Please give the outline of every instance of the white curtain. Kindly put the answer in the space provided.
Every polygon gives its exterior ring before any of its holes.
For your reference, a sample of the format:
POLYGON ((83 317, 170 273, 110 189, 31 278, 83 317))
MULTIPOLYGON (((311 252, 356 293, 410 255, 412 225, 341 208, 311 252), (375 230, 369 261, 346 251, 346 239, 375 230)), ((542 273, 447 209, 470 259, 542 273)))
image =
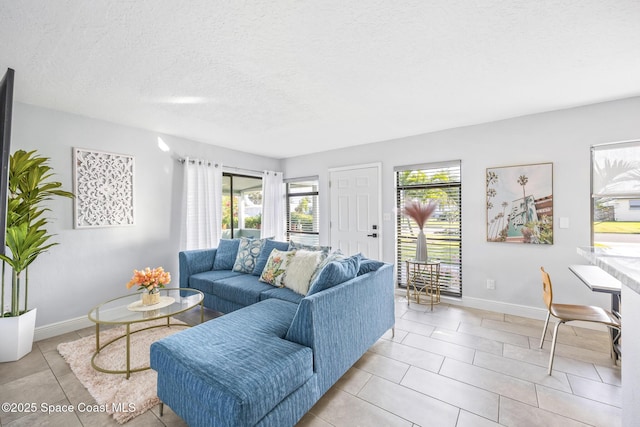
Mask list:
POLYGON ((183 201, 181 250, 203 249, 217 247, 222 233, 222 165, 203 160, 186 158, 184 162, 183 201))
POLYGON ((285 192, 282 172, 264 171, 262 182, 263 196, 261 234, 261 238, 273 238, 276 240, 285 241, 284 225, 285 221, 284 210, 285 192))

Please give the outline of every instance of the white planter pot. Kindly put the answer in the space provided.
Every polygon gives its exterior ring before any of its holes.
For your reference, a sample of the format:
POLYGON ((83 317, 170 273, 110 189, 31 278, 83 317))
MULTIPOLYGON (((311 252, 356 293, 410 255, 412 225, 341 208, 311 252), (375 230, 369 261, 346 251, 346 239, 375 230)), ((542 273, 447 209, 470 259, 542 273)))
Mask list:
POLYGON ((37 309, 33 309, 17 317, 6 317, 0 318, 0 362, 5 362, 16 361, 32 351, 37 309))

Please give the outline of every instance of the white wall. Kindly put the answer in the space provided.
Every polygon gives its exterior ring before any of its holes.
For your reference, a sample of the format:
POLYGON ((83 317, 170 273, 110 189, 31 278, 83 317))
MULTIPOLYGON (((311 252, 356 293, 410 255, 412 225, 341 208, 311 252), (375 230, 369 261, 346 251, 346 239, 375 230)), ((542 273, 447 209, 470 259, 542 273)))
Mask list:
POLYGON ((280 161, 205 144, 56 111, 16 103, 13 118, 11 152, 21 148, 28 151, 36 149, 40 154, 51 158, 50 164, 65 189, 72 191, 72 148, 76 147, 131 155, 135 157, 135 226, 86 229, 73 229, 73 202, 67 198, 50 202, 52 224, 49 229, 58 245, 42 256, 30 267, 29 306, 38 308, 37 327, 76 318, 85 319, 90 308, 101 302, 130 292, 125 287, 134 269, 162 266, 173 274, 172 285, 178 286, 178 255, 182 182, 182 166, 175 158, 185 156, 208 159, 230 166, 259 170, 280 170, 280 161), (171 149, 170 153, 163 152, 156 146, 159 135, 171 149))
POLYGON ((320 175, 321 244, 329 244, 329 203, 328 168, 382 162, 382 208, 384 213, 391 213, 392 220, 382 223, 383 261, 395 262, 394 226, 395 202, 393 170, 395 166, 452 160, 462 160, 463 290, 465 301, 471 305, 536 316, 543 315, 539 267, 543 265, 552 276, 556 300, 609 306, 609 297, 592 293, 568 271, 567 266, 573 263, 585 263, 576 253, 576 247, 590 245, 590 145, 640 138, 640 97, 488 123, 293 158, 284 160, 285 178, 320 175), (554 245, 530 245, 510 243, 490 243, 486 241, 485 168, 553 161, 554 185, 554 245), (558 229, 559 217, 569 217, 570 228, 558 229), (486 290, 486 278, 495 279, 496 290, 486 290))
MULTIPOLYGON (((36 261, 30 269, 30 307, 38 307, 38 327, 76 319, 85 319, 90 308, 99 302, 127 293, 125 286, 133 269, 161 265, 174 274, 174 283, 178 280, 177 253, 178 249, 182 170, 175 158, 185 156, 206 158, 231 166, 259 170, 284 170, 287 178, 320 175, 322 244, 328 243, 329 201, 328 168, 358 164, 382 162, 383 212, 395 214, 393 166, 462 159, 463 188, 463 292, 470 305, 494 304, 493 309, 525 311, 530 307, 541 309, 538 266, 543 265, 553 276, 557 299, 608 306, 608 297, 590 292, 568 272, 567 264, 583 262, 574 248, 589 245, 589 148, 592 144, 640 138, 640 97, 630 99, 535 115, 288 159, 281 161, 97 120, 17 103, 14 110, 12 149, 36 150, 48 157, 65 189, 72 190, 72 146, 133 155, 136 160, 136 226, 74 230, 73 225, 73 202, 65 199, 51 202, 52 231, 60 244, 36 261), (485 168, 537 162, 554 162, 554 183, 555 245, 538 246, 485 242, 485 168), (156 145, 158 135, 172 148, 170 153, 161 152, 156 145), (559 229, 556 222, 560 216, 570 218, 570 229, 559 229), (490 291, 484 286, 487 278, 496 279, 496 290, 490 291)), ((394 221, 385 221, 380 229, 384 239, 383 260, 394 263, 394 221)))

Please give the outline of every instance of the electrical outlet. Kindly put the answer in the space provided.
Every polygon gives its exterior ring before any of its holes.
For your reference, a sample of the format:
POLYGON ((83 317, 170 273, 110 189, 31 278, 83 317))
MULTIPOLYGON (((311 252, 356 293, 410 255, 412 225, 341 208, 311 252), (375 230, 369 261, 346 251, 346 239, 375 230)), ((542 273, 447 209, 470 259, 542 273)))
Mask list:
POLYGON ((487 289, 494 290, 495 288, 495 280, 491 279, 487 279, 486 281, 486 285, 487 289))

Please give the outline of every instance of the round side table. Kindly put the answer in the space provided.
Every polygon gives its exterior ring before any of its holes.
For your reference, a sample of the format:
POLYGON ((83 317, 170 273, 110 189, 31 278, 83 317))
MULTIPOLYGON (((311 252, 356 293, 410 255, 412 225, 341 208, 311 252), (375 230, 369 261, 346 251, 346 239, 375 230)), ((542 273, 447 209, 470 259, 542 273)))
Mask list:
POLYGON ((440 303, 440 290, 439 286, 440 266, 440 261, 420 261, 413 259, 405 260, 407 272, 407 283, 406 285, 408 306, 413 298, 417 304, 421 304, 420 299, 422 295, 426 301, 425 303, 429 303, 433 311, 433 305, 440 303))

